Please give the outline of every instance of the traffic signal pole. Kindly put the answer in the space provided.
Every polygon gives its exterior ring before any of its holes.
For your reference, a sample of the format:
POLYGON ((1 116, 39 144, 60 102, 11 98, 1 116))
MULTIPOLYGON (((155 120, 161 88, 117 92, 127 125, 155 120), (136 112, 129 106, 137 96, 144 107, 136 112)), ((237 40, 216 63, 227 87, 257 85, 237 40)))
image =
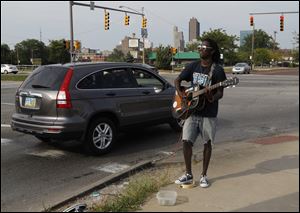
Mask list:
MULTIPOLYGON (((254 41, 255 25, 253 19, 253 15, 266 15, 277 14, 281 14, 280 21, 280 31, 283 31, 283 19, 284 21, 283 15, 285 14, 289 14, 300 13, 297 11, 293 11, 291 12, 273 12, 257 13, 250 13, 248 14, 252 17, 250 17, 250 25, 253 26, 252 41, 251 58, 251 69, 253 69, 254 57, 254 41)), ((275 41, 274 44, 275 46, 275 41)))
POLYGON ((253 26, 252 41, 251 56, 251 70, 253 70, 254 66, 254 37, 255 29, 255 25, 253 22, 253 26))
MULTIPOLYGON (((143 64, 145 64, 145 34, 144 32, 142 36, 143 42, 143 53, 142 51, 143 64)), ((142 12, 144 18, 144 7, 142 7, 142 12)))
POLYGON ((95 3, 91 1, 90 4, 86 4, 73 1, 69 1, 70 19, 70 54, 71 58, 70 60, 72 64, 74 61, 74 54, 75 56, 73 44, 74 40, 73 22, 73 11, 72 9, 74 5, 88 7, 92 9, 97 8, 106 10, 110 10, 115 11, 128 13, 138 15, 144 16, 144 14, 143 13, 135 12, 124 10, 113 8, 98 6, 94 4, 95 3))
POLYGON ((73 43, 74 39, 73 35, 74 37, 73 32, 73 10, 72 12, 73 1, 70 1, 70 5, 69 3, 70 7, 70 62, 73 63, 73 43))

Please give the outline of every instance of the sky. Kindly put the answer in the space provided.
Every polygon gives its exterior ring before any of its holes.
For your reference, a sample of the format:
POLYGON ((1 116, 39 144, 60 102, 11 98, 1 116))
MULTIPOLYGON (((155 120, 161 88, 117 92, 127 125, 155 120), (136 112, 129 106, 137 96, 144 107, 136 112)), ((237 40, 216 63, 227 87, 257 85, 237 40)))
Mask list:
MULTIPOLYGON (((94 1, 97 6, 116 8, 120 6, 126 6, 138 11, 143 7, 147 21, 148 38, 153 44, 155 48, 161 44, 165 46, 169 45, 173 46, 173 27, 178 25, 179 31, 183 31, 185 42, 187 42, 189 37, 188 32, 189 20, 194 16, 200 23, 200 34, 211 29, 221 29, 226 30, 226 34, 240 36, 240 30, 251 30, 249 21, 250 13, 285 12, 299 12, 299 1, 219 1, 123 1, 94 1)), ((1 44, 7 43, 12 49, 16 43, 26 39, 41 39, 48 46, 49 40, 64 39, 70 39, 70 14, 69 1, 1 1, 1 44)), ((73 6, 74 40, 80 40, 83 47, 104 50, 111 50, 116 47, 125 36, 130 36, 134 33, 140 38, 142 20, 141 16, 130 14, 130 26, 124 26, 124 12, 110 11, 110 30, 104 31, 104 10, 100 9, 90 10, 90 7, 73 6)), ((299 33, 299 13, 293 14, 285 14, 285 27, 283 33, 279 29, 280 14, 264 15, 254 15, 255 28, 263 30, 273 37, 276 30, 276 40, 279 44, 280 48, 293 48, 293 32, 299 33)), ((77 2, 89 4, 89 1, 75 1, 77 2)))

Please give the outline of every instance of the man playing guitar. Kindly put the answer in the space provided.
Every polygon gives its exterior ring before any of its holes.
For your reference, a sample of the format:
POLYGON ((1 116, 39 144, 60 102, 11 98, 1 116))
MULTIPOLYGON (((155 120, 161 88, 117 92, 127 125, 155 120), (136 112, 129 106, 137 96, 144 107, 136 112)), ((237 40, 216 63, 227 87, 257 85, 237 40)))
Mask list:
MULTIPOLYGON (((205 94, 199 97, 198 103, 189 117, 185 121, 183 128, 182 140, 183 144, 183 152, 186 169, 186 173, 174 182, 177 184, 185 184, 193 182, 193 178, 191 166, 192 148, 194 143, 199 135, 204 144, 203 159, 203 168, 200 180, 200 186, 205 188, 209 186, 207 178, 207 171, 210 160, 212 149, 212 144, 213 144, 216 131, 218 108, 218 100, 223 97, 223 87, 220 87, 215 90, 207 90, 205 94)), ((192 98, 190 97, 185 97, 185 92, 182 91, 181 82, 184 81, 191 82, 192 86, 195 91, 205 88, 209 88, 210 85, 226 80, 226 76, 223 67, 219 64, 220 60, 220 55, 219 48, 216 42, 210 39, 205 39, 202 44, 198 46, 201 57, 200 61, 193 62, 186 67, 175 80, 175 84, 176 90, 180 98, 192 98)))

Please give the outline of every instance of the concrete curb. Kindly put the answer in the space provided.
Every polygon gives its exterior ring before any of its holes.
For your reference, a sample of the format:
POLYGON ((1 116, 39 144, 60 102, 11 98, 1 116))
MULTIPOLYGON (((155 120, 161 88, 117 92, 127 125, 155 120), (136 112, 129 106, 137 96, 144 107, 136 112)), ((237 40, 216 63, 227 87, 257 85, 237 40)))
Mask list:
POLYGON ((129 176, 132 172, 136 172, 145 168, 151 167, 154 165, 152 160, 147 160, 149 161, 143 161, 130 167, 119 173, 111 175, 100 180, 85 187, 79 191, 75 191, 72 195, 65 198, 62 201, 55 204, 43 211, 54 211, 75 200, 82 197, 87 195, 96 190, 102 189, 103 188, 121 179, 129 176))

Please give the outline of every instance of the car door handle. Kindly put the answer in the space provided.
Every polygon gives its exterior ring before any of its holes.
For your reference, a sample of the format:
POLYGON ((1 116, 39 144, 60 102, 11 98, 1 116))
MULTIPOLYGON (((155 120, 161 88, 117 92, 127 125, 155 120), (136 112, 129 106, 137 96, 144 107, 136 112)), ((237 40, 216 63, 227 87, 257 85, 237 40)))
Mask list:
POLYGON ((142 93, 146 95, 150 94, 150 91, 143 91, 142 93))
POLYGON ((117 94, 110 92, 112 93, 107 93, 104 95, 109 96, 115 96, 117 94))

